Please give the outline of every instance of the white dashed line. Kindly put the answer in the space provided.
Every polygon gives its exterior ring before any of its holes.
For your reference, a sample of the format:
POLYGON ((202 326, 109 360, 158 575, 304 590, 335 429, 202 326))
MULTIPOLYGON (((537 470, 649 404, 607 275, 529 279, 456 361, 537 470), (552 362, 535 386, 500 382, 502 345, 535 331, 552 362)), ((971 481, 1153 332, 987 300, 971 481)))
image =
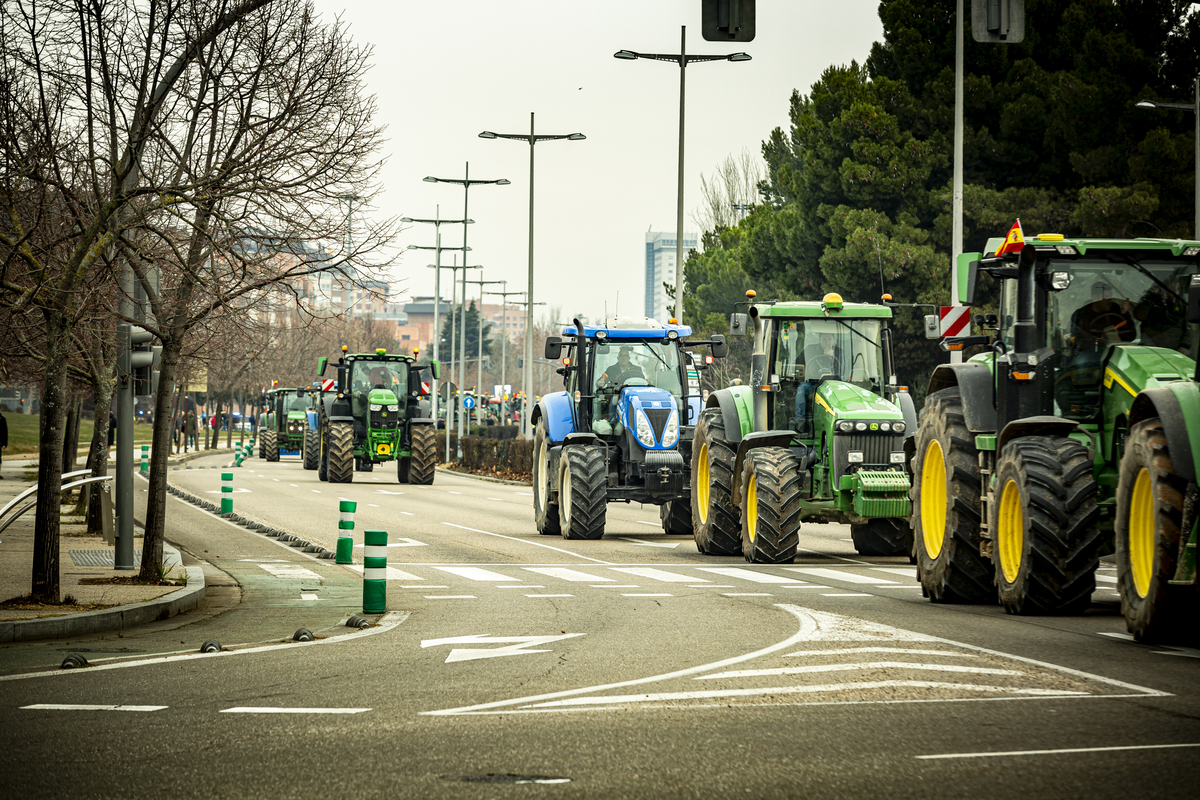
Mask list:
POLYGON ((669 593, 623 593, 622 596, 627 597, 673 597, 673 595, 669 593))
POLYGON ((424 599, 477 599, 474 595, 426 595, 424 599))
POLYGON ((769 593, 721 593, 722 596, 731 597, 771 597, 775 595, 769 593))
POLYGON ((830 597, 869 597, 874 595, 863 593, 822 593, 821 596, 830 597))
POLYGON ((68 710, 91 711, 118 711, 151 712, 165 709, 169 706, 114 705, 63 704, 35 704, 19 708, 26 710, 68 710))
POLYGON ((572 597, 575 595, 567 594, 526 594, 525 597, 536 598, 567 598, 572 597))
POLYGON ((363 713, 373 709, 367 708, 289 708, 267 707, 235 707, 222 710, 218 713, 265 713, 288 714, 354 714, 363 713))

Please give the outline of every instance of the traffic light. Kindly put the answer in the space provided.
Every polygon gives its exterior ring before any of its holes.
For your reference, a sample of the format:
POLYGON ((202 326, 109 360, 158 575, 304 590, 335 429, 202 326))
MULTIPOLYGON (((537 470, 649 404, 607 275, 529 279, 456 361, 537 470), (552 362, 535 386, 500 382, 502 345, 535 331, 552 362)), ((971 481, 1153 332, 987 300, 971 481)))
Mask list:
POLYGON ((162 346, 148 344, 157 337, 141 327, 131 326, 130 335, 129 369, 133 380, 134 395, 148 395, 156 392, 158 372, 152 369, 161 362, 162 346))
POLYGON ((701 30, 703 39, 707 41, 728 42, 748 42, 753 40, 755 35, 755 0, 701 0, 701 30))

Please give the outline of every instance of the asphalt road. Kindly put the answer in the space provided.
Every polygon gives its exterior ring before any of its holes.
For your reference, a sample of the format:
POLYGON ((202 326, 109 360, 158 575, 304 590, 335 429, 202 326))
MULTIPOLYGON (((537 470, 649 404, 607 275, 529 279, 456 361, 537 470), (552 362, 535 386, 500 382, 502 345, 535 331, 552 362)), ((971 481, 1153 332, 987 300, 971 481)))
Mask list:
MULTIPOLYGON (((171 499, 178 546, 207 572, 211 599, 195 613, 132 632, 0 649, 0 797, 509 797, 1195 797, 1200 776, 1200 650, 1137 645, 1125 635, 1110 564, 1103 567, 1091 610, 1078 618, 1010 617, 997 607, 933 605, 923 598, 907 559, 857 557, 843 525, 808 525, 794 565, 760 566, 697 554, 691 538, 663 536, 655 507, 609 505, 607 534, 602 541, 570 541, 535 534, 529 488, 439 473, 432 487, 399 486, 391 469, 356 474, 354 484, 323 484, 293 456, 273 465, 254 458, 235 472, 235 510, 334 549, 340 498, 357 501, 356 541, 364 529, 385 529, 389 538, 388 612, 375 627, 357 633, 337 624, 361 609, 361 574, 321 560, 171 499), (72 672, 43 669, 82 649, 93 666, 72 672), (312 644, 286 642, 298 626, 319 633, 312 644), (195 650, 210 637, 231 649, 202 657, 195 650)), ((179 469, 170 481, 195 494, 220 497, 219 469, 179 469)), ((195 465, 218 466, 219 455, 195 465)))

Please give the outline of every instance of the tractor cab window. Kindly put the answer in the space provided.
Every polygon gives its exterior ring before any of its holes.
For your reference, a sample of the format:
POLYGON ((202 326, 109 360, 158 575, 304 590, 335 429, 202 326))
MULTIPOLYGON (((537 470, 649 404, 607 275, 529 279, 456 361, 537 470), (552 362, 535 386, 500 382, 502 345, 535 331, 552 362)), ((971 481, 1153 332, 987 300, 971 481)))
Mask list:
POLYGON ((801 433, 812 431, 813 395, 823 380, 838 380, 852 383, 878 393, 882 383, 881 321, 875 320, 840 320, 832 317, 799 320, 776 320, 774 327, 773 345, 776 349, 774 361, 780 384, 779 391, 774 393, 774 427, 791 427, 801 433))
POLYGON ((662 344, 661 340, 596 340, 592 373, 594 380, 593 421, 606 420, 611 427, 618 421, 618 405, 616 398, 622 388, 632 386, 653 386, 664 390, 679 398, 682 394, 680 378, 679 349, 675 344, 662 344))
POLYGON ((407 392, 408 367, 405 362, 356 361, 353 365, 351 377, 351 391, 352 413, 357 418, 367 410, 369 393, 377 388, 393 392, 398 399, 404 397, 407 392))
POLYGON ((291 412, 297 411, 302 412, 306 411, 310 405, 310 400, 307 395, 301 396, 297 396, 293 393, 289 393, 286 405, 286 411, 291 412))

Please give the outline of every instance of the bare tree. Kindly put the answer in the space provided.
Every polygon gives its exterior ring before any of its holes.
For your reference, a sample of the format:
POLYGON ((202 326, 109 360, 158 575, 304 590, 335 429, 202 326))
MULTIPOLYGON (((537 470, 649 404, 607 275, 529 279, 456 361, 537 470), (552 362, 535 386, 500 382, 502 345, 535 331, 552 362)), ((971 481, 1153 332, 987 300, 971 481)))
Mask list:
POLYGON ((702 231, 712 231, 736 226, 748 208, 759 202, 760 196, 757 188, 764 175, 762 160, 744 148, 739 156, 730 155, 717 167, 711 179, 701 175, 701 203, 692 213, 692 218, 702 231))

